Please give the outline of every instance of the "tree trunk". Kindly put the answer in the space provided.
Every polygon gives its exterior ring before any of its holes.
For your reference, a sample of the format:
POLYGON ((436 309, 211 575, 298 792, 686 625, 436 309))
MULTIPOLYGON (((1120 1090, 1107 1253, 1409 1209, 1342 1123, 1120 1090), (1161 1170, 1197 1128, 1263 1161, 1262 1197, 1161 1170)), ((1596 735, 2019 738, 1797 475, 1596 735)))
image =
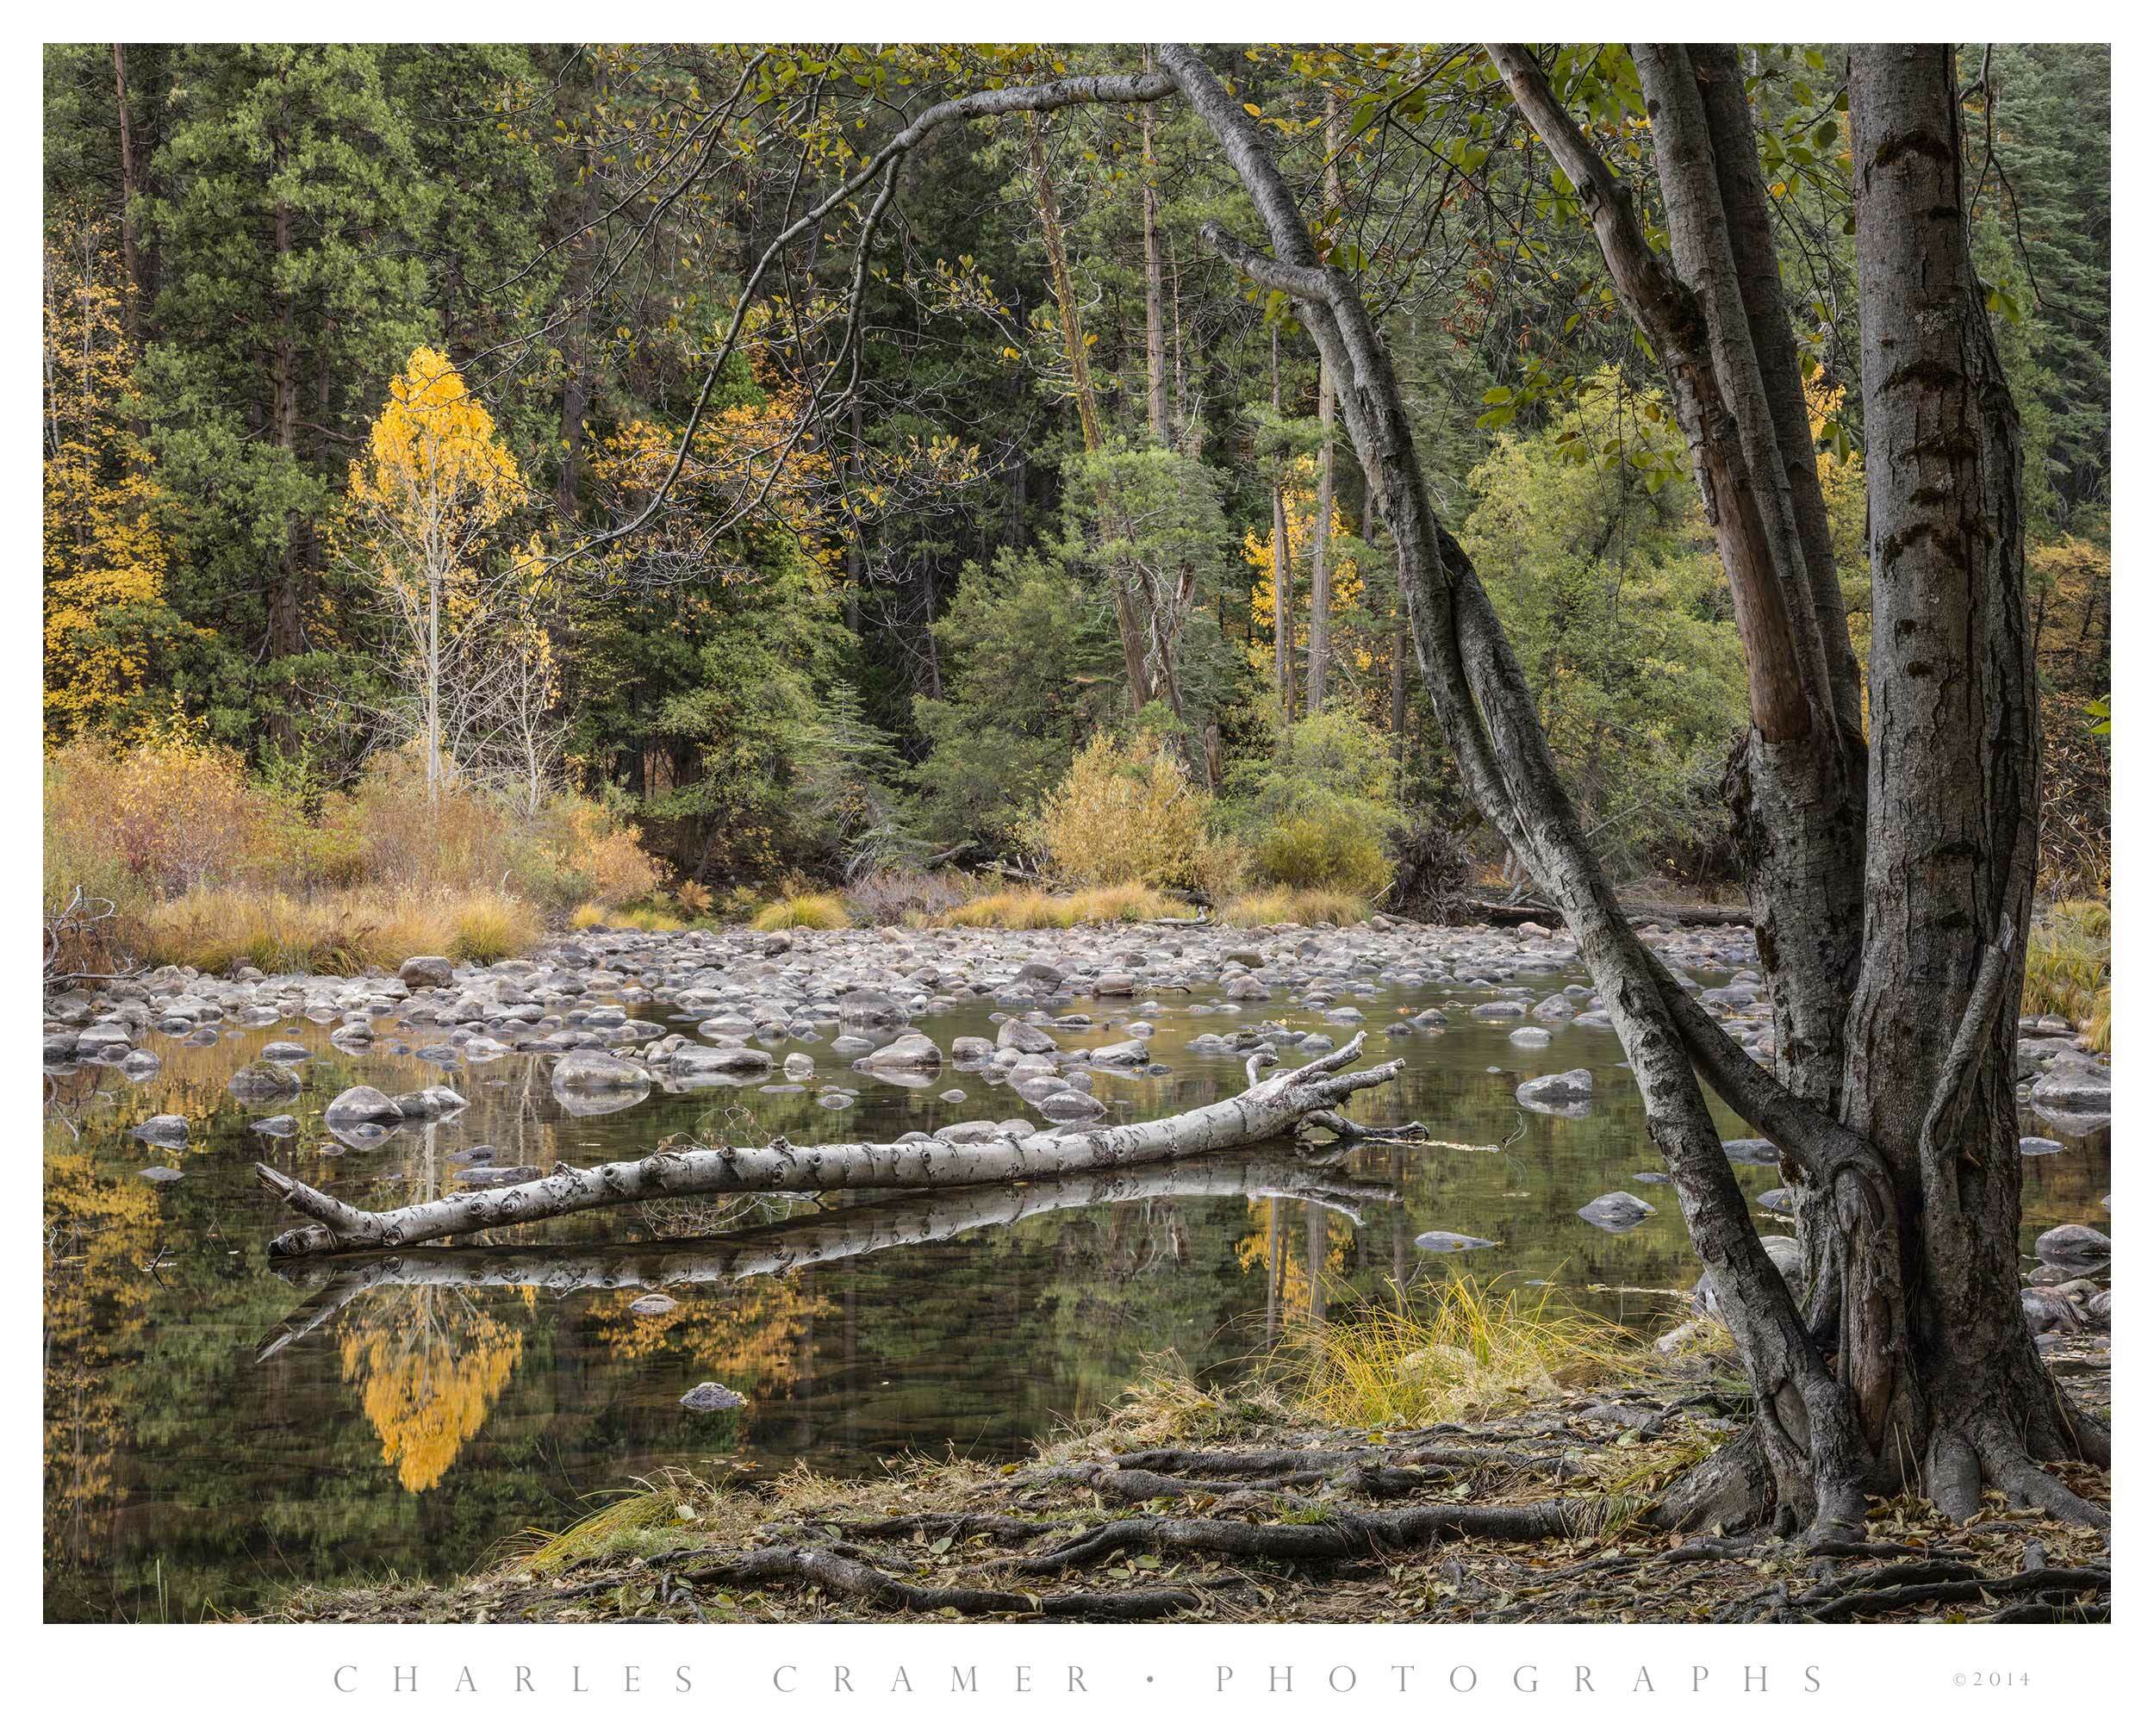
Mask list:
POLYGON ((132 352, 139 358, 140 352, 140 317, 135 206, 138 192, 132 137, 124 44, 113 44, 121 194, 120 234, 123 274, 122 299, 123 326, 132 352))
MULTIPOLYGON (((1148 104, 1139 109, 1143 163, 1142 217, 1146 302, 1146 349, 1149 423, 1151 434, 1157 445, 1172 448, 1167 386, 1162 271, 1154 150, 1152 107, 1148 104)), ((1147 71, 1150 70, 1149 50, 1146 53, 1147 71)))
MULTIPOLYGON (((2079 1508, 2035 1462, 2087 1452, 2040 1365, 2019 1304, 2020 1155, 2014 1090, 2016 1027, 2035 868, 2039 727, 2026 601, 2020 430, 1970 254, 1954 54, 1949 44, 1857 47, 1850 67, 1875 633, 1871 660, 1871 820, 1863 964, 1848 1015, 1844 1116, 1883 1154, 1891 1174, 1902 1297, 1846 1294, 1837 1320, 1842 1377, 1857 1392, 1870 1446, 1957 1518, 1972 1514, 1983 1483, 2063 1513, 2079 1508)), ((1849 1269, 1860 1267, 1876 1227, 1838 1197, 1831 1232, 1849 1269)))
MULTIPOLYGON (((1294 690, 1292 614, 1292 566, 1283 475, 1273 486, 1273 571, 1274 591, 1274 678, 1283 724, 1291 724, 1294 712, 1294 690)), ((1279 356, 1279 336, 1275 325, 1271 336, 1272 406, 1276 415, 1282 408, 1279 356)))
MULTIPOLYGON (((1335 383, 1329 365, 1319 362, 1318 413, 1321 431, 1316 496, 1316 513, 1310 544, 1311 575, 1306 711, 1312 716, 1323 708, 1327 694, 1329 659, 1331 597, 1330 545, 1335 490, 1335 383)), ((1336 159, 1344 141, 1336 91, 1326 92, 1324 196, 1327 209, 1337 211, 1342 202, 1336 159)))
MULTIPOLYGON (((1354 1092, 1394 1079, 1404 1063, 1395 1059, 1360 1073, 1342 1071, 1364 1046, 1359 1034, 1337 1051, 1260 1081, 1236 1097, 1155 1121, 1081 1131, 1049 1132, 987 1144, 956 1144, 936 1139, 891 1145, 843 1144, 796 1150, 781 1142, 767 1148, 663 1151, 645 1159, 579 1171, 563 1163, 541 1181, 465 1193, 383 1212, 361 1211, 262 1164, 256 1170, 264 1185, 316 1223, 279 1234, 269 1246, 277 1257, 399 1247, 640 1200, 723 1193, 933 1188, 1032 1179, 1059 1180, 1074 1175, 1239 1149, 1310 1125, 1360 1132, 1334 1113, 1354 1092)), ((1421 1129, 1385 1129, 1392 1137, 1419 1137, 1421 1129)))

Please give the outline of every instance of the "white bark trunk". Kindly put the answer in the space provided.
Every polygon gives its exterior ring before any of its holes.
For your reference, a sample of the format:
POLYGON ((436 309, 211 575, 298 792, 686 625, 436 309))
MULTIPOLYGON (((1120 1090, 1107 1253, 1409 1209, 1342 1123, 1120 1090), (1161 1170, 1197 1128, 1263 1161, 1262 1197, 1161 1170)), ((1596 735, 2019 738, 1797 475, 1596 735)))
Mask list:
POLYGON ((982 1145, 931 1140, 896 1144, 840 1144, 796 1149, 781 1142, 765 1148, 663 1151, 641 1160, 577 1170, 563 1163, 540 1181, 473 1192, 382 1212, 363 1211, 265 1165, 255 1166, 263 1184, 315 1223, 280 1233, 269 1245, 274 1257, 395 1248, 637 1200, 719 1193, 931 1188, 1061 1177, 1236 1149, 1292 1132, 1307 1117, 1343 1104, 1354 1092, 1391 1080, 1404 1064, 1396 1059, 1362 1072, 1342 1072, 1362 1050, 1359 1034, 1342 1049, 1259 1082, 1234 1098, 1159 1120, 1081 1131, 1049 1132, 982 1145))

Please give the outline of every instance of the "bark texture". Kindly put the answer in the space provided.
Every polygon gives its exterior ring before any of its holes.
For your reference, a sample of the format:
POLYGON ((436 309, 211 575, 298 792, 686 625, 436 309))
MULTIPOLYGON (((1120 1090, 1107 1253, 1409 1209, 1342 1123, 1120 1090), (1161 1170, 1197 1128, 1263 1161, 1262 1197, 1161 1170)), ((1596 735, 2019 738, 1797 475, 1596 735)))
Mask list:
MULTIPOLYGON (((1394 1060, 1360 1072, 1345 1070, 1362 1052, 1359 1034, 1337 1051, 1258 1082, 1233 1098, 1151 1122, 964 1144, 934 1139, 893 1144, 840 1144, 796 1149, 781 1142, 767 1148, 663 1151, 642 1160, 579 1169, 563 1164, 540 1181, 471 1192, 385 1211, 363 1211, 265 1165, 255 1166, 262 1183, 314 1223, 281 1233, 269 1245, 275 1257, 397 1248, 641 1200, 726 1193, 935 1188, 1069 1176, 1234 1150, 1293 1132, 1310 1117, 1334 1111, 1356 1092, 1391 1080, 1404 1063, 1394 1060)), ((1416 1137, 1422 1129, 1385 1129, 1390 1137, 1416 1137)))

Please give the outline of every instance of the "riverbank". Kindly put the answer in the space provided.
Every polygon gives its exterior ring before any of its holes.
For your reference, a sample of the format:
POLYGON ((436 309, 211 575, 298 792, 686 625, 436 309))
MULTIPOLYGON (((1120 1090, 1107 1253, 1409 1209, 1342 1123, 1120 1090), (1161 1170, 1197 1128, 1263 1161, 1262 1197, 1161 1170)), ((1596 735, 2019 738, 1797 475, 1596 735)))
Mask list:
MULTIPOLYGON (((549 1540, 505 1546, 496 1564, 456 1582, 299 1590, 263 1619, 312 1622, 977 1621, 981 1620, 1379 1622, 1934 1621, 2084 1622, 2109 1620, 2108 1538, 1990 1502, 1974 1521, 1957 1526, 1915 1496, 1874 1502, 1869 1542, 1822 1556, 1782 1540, 1671 1535, 1646 1517, 1658 1491, 1740 1427, 1748 1397, 1725 1355, 1693 1355, 1660 1364, 1641 1378, 1548 1389, 1499 1414, 1418 1428, 1374 1430, 1325 1425, 1276 1387, 1251 1384, 1217 1395, 1171 1376, 1144 1382, 1104 1418, 1016 1463, 906 1460, 875 1479, 844 1482, 775 1467, 738 1466, 716 1482, 684 1465, 549 1540)), ((2107 1336, 2058 1339, 2046 1352, 2059 1384, 2090 1414, 2107 1417, 2107 1336)), ((2108 1474, 2070 1465, 2058 1470, 2089 1498, 2108 1503, 2108 1474)))

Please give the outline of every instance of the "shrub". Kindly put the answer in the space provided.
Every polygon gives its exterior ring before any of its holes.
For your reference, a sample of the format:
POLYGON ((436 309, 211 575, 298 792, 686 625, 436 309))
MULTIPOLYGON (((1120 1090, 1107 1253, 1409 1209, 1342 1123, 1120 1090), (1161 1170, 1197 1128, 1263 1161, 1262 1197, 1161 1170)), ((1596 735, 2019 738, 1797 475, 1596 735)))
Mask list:
POLYGON ((759 910, 750 924, 755 930, 766 932, 795 929, 839 930, 850 926, 850 919, 844 903, 833 894, 796 893, 786 895, 759 910))
POLYGON ((1207 862, 1210 798, 1192 787, 1185 770, 1153 734, 1140 731, 1125 748, 1103 731, 1078 754, 1066 779, 1043 805, 1037 828, 1038 843, 1061 879, 1078 886, 1111 886, 1133 881, 1156 887, 1191 886, 1207 862))
POLYGON ((1432 819, 1423 818, 1397 831, 1391 839, 1394 879, 1384 902, 1391 912, 1418 920, 1435 922, 1453 919, 1472 879, 1475 867, 1458 836, 1432 819))
POLYGON ((608 913, 603 905, 587 900, 575 908, 567 919, 569 927, 573 930, 583 930, 608 925, 608 913))
POLYGON ((180 722, 124 749, 94 737, 80 737, 53 752, 47 763, 45 824, 48 862, 83 865, 76 878, 83 881, 118 878, 133 892, 171 897, 209 884, 275 873, 277 864, 271 803, 247 785, 240 756, 198 739, 180 722))
POLYGON ((1347 712, 1328 710, 1298 721, 1282 732, 1269 761, 1237 768, 1228 781, 1227 815, 1254 848, 1257 876, 1273 884, 1300 888, 1325 888, 1372 897, 1393 878, 1385 841, 1405 820, 1395 800, 1396 766, 1384 741, 1370 726, 1347 712))
POLYGON ((1277 885, 1299 889, 1319 889, 1373 896, 1388 883, 1392 873, 1378 836, 1369 829, 1365 816, 1342 805, 1328 811, 1305 812, 1276 822, 1261 836, 1255 849, 1256 869, 1262 878, 1277 885))
POLYGON ((902 922, 911 918, 938 918, 978 895, 977 884, 970 876, 949 871, 879 869, 857 876, 843 890, 845 904, 864 926, 879 926, 902 922))

